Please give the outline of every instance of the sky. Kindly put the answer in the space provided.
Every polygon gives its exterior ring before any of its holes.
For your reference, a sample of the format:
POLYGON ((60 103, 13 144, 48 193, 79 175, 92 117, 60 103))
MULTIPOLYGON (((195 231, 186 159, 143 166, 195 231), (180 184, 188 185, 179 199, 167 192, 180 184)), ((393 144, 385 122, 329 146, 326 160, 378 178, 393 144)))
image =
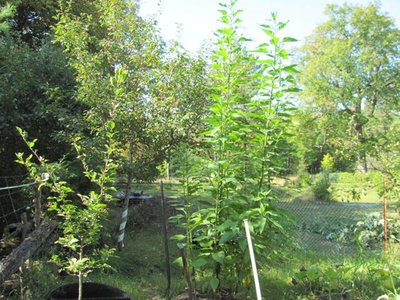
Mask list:
MULTIPOLYGON (((218 22, 219 14, 219 2, 228 2, 223 0, 141 0, 140 14, 144 17, 155 17, 158 21, 158 25, 162 35, 167 40, 178 39, 188 51, 197 52, 203 44, 213 38, 213 33, 219 26, 218 22)), ((298 39, 300 45, 306 36, 310 35, 315 27, 327 20, 327 18, 324 14, 325 6, 330 3, 341 4, 345 3, 352 4, 366 5, 372 2, 368 0, 238 0, 237 8, 245 10, 241 16, 244 36, 254 39, 257 44, 262 43, 265 36, 258 27, 270 18, 272 12, 277 12, 279 21, 289 21, 283 34, 298 39)), ((380 0, 381 11, 386 13, 395 20, 397 27, 400 28, 400 0, 380 0)))

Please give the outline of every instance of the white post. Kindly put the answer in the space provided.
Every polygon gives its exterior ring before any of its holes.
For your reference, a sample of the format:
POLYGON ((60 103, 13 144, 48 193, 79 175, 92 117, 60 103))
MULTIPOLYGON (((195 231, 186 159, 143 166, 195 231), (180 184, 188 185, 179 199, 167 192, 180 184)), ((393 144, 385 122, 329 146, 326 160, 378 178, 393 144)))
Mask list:
POLYGON ((244 221, 245 230, 248 244, 249 251, 252 267, 255 284, 256 293, 257 297, 257 300, 262 300, 261 290, 260 287, 257 269, 252 242, 251 237, 249 225, 247 218, 244 221))

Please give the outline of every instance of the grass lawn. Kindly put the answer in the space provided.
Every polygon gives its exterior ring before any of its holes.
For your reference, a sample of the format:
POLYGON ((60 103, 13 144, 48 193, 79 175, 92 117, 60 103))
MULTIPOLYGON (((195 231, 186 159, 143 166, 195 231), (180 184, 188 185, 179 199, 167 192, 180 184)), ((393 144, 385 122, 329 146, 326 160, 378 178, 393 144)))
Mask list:
MULTIPOLYGON (((277 250, 274 259, 259 266, 259 273, 263 296, 267 299, 287 299, 291 300, 310 299, 375 299, 386 293, 390 299, 396 299, 396 291, 400 294, 400 247, 392 245, 384 256, 381 246, 371 250, 360 251, 354 244, 348 245, 325 238, 329 233, 350 222, 357 222, 367 214, 382 211, 382 203, 374 198, 377 194, 366 195, 356 202, 339 201, 335 202, 323 202, 311 200, 306 192, 288 187, 276 187, 275 191, 281 200, 275 204, 285 210, 294 220, 294 233, 297 244, 277 250)), ((134 299, 165 299, 167 284, 165 269, 165 259, 162 230, 162 221, 159 201, 154 201, 130 206, 130 212, 126 234, 125 248, 109 261, 112 269, 101 272, 95 272, 89 275, 88 280, 109 284, 124 290, 134 299)), ((28 299, 44 299, 51 290, 58 286, 76 280, 70 277, 59 277, 55 269, 48 264, 48 254, 45 250, 32 262, 29 268, 22 273, 21 279, 28 299)), ((186 291, 181 268, 172 262, 179 256, 175 241, 170 241, 170 258, 172 269, 171 295, 173 299, 186 291)), ((255 299, 253 282, 243 283, 239 299, 255 299)), ((159 195, 159 184, 139 184, 133 190, 155 195, 159 195)), ((179 194, 178 184, 174 181, 165 183, 165 194, 169 197, 179 194)), ((118 218, 119 210, 115 209, 110 219, 109 229, 115 228, 118 218)), ((21 299, 21 289, 2 299, 21 299)), ((391 208, 391 218, 398 218, 398 214, 391 208)), ((173 234, 173 226, 169 225, 169 236, 173 234)), ((169 215, 174 214, 173 209, 169 209, 169 215)))

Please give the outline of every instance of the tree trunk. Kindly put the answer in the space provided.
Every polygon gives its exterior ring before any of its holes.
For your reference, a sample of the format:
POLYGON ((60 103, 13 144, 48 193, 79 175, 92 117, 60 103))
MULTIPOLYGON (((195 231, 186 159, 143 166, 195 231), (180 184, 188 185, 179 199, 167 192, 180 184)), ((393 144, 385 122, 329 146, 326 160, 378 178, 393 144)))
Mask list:
POLYGON ((78 290, 79 288, 78 295, 78 300, 82 300, 82 296, 83 290, 82 292, 83 287, 82 274, 83 273, 79 272, 78 277, 78 290))
POLYGON ((354 104, 353 109, 352 108, 353 116, 352 114, 354 124, 353 125, 353 130, 356 136, 356 140, 358 144, 358 149, 357 153, 359 166, 361 171, 365 173, 366 172, 368 171, 367 160, 367 155, 366 151, 364 147, 365 141, 364 134, 363 130, 364 128, 362 113, 361 101, 359 101, 359 103, 354 104))
POLYGON ((117 247, 120 252, 123 249, 124 245, 124 239, 125 227, 127 222, 128 216, 129 201, 129 197, 131 192, 131 188, 133 179, 132 164, 133 166, 133 143, 131 142, 129 148, 130 146, 129 153, 129 164, 126 188, 125 190, 125 194, 121 215, 121 219, 119 228, 118 232, 117 247))

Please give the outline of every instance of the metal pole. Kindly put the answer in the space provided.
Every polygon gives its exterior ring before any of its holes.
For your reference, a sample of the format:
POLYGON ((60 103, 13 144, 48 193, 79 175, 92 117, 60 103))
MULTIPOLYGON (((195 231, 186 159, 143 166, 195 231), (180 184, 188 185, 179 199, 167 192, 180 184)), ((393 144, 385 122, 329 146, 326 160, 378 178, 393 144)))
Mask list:
POLYGON ((383 217, 384 219, 384 242, 383 240, 384 245, 384 249, 385 253, 387 251, 388 243, 388 234, 387 209, 387 195, 386 191, 387 181, 386 175, 385 174, 384 181, 384 199, 383 197, 384 205, 383 217))
POLYGON ((257 269, 255 257, 252 243, 250 230, 248 220, 246 219, 245 218, 244 223, 249 251, 252 266, 254 279, 256 292, 257 298, 257 300, 262 300, 261 290, 260 287, 257 269))
POLYGON ((166 267, 167 283, 166 297, 170 300, 171 279, 171 271, 169 257, 168 233, 167 230, 167 216, 165 207, 166 207, 164 192, 163 182, 161 180, 160 184, 161 196, 161 205, 163 224, 164 247, 165 251, 165 263, 166 267))

